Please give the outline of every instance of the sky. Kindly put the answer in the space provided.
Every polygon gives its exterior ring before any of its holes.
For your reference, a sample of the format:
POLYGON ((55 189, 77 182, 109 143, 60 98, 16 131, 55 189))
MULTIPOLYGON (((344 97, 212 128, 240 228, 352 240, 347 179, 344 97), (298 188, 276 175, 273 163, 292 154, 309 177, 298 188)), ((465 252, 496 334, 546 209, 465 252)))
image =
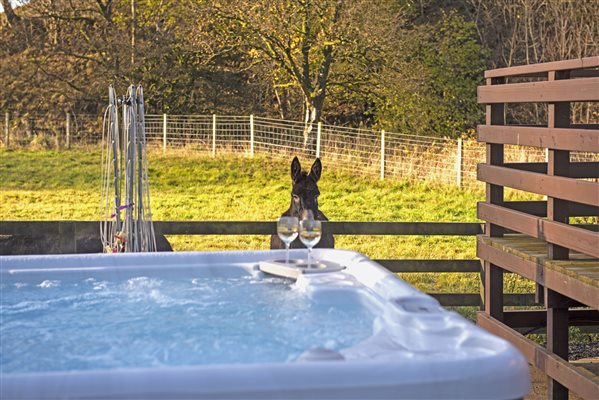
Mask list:
MULTIPOLYGON (((30 0, 9 0, 11 4, 13 7, 14 8, 25 3, 29 1, 30 0)), ((0 4, 0 12, 4 12, 4 10, 2 4, 0 4)))

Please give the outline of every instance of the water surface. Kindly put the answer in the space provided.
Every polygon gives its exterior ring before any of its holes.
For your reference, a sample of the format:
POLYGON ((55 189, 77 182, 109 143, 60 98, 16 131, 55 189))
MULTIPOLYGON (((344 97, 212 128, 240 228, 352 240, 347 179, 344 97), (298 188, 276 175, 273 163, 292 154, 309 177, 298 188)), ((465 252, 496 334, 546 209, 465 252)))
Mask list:
POLYGON ((73 274, 50 274, 38 279, 4 279, 0 285, 0 369, 3 373, 58 371, 142 367, 183 366, 209 364, 294 361, 300 353, 312 347, 323 347, 337 350, 351 346, 371 335, 373 316, 353 298, 342 304, 318 304, 294 288, 290 281, 276 278, 258 279, 248 276, 209 278, 201 275, 169 278, 142 275, 119 278, 77 273, 73 274))

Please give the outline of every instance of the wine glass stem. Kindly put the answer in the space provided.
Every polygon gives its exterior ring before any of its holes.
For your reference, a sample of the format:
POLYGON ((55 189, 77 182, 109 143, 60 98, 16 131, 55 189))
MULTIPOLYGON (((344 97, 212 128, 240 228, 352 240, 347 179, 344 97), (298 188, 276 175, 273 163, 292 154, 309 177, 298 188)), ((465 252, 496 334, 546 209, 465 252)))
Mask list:
POLYGON ((289 262, 289 249, 290 245, 289 243, 285 243, 286 249, 286 259, 285 263, 288 264, 289 262))
POLYGON ((310 246, 308 249, 308 255, 307 260, 308 258, 307 264, 308 262, 308 268, 312 267, 311 266, 311 252, 312 250, 310 246))

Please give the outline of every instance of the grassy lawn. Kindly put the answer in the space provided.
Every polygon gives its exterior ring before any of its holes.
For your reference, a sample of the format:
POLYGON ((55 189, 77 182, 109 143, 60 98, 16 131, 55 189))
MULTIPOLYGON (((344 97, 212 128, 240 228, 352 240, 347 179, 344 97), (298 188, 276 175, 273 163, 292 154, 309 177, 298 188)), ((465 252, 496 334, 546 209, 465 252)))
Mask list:
MULTIPOLYGON (((258 156, 251 158, 236 155, 212 157, 181 151, 149 151, 149 174, 153 216, 155 220, 274 220, 288 207, 290 199, 289 161, 271 160, 258 156)), ((50 151, 0 150, 0 220, 100 220, 101 155, 99 151, 50 151)), ((482 191, 474 193, 452 188, 390 180, 382 181, 375 177, 360 177, 338 171, 324 159, 321 183, 320 208, 332 221, 367 221, 476 222, 476 202, 484 198, 482 191)), ((337 247, 358 251, 372 258, 437 259, 475 259, 475 238, 434 236, 337 236, 337 247)), ((169 236, 175 250, 267 249, 270 238, 260 235, 246 236, 169 236)), ((406 274, 402 277, 422 290, 430 292, 478 292, 480 279, 475 273, 443 274, 406 274)), ((506 275, 506 288, 511 292, 531 292, 532 284, 506 275)), ((301 160, 308 169, 312 160, 301 160)))

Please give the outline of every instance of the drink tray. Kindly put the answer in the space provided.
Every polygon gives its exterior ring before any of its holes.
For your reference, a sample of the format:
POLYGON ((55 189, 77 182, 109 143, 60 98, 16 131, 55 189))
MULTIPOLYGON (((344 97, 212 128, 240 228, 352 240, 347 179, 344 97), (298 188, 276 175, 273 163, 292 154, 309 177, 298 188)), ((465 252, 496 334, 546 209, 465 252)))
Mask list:
POLYGON ((298 276, 304 274, 309 274, 324 273, 337 272, 345 269, 345 266, 330 261, 322 260, 314 260, 308 267, 307 260, 303 259, 290 259, 288 263, 283 260, 268 260, 259 262, 259 269, 263 272, 274 275, 293 279, 297 279, 298 276))

